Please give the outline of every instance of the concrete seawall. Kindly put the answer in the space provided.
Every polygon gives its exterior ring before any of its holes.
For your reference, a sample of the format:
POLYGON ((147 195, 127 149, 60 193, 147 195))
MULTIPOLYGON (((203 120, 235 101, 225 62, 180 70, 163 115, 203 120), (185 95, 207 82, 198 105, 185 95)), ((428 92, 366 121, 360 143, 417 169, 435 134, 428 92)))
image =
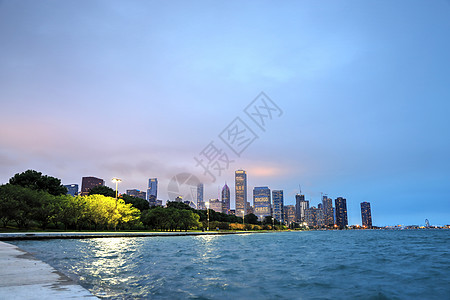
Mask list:
POLYGON ((89 292, 89 291, 80 286, 70 279, 56 270, 48 264, 36 259, 30 254, 11 244, 0 242, 0 299, 70 299, 87 298, 98 299, 89 292))
POLYGON ((258 233, 262 233, 265 231, 222 231, 211 231, 207 232, 40 232, 8 233, 0 233, 0 241, 17 240, 49 239, 75 239, 98 238, 125 237, 159 237, 182 236, 214 235, 243 234, 258 233))

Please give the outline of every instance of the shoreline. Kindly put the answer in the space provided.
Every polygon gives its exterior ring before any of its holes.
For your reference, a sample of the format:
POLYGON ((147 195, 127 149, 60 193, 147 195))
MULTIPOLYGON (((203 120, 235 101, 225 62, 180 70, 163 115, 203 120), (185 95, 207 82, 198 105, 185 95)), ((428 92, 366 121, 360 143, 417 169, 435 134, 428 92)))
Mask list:
POLYGON ((212 235, 246 234, 261 233, 265 233, 268 231, 233 231, 225 232, 227 231, 191 232, 187 232, 32 232, 10 233, 0 233, 0 241, 23 240, 32 240, 55 239, 77 239, 100 238, 110 238, 115 237, 119 238, 128 237, 158 237, 181 236, 189 236, 212 235))
POLYGON ((99 299, 89 291, 48 264, 36 258, 30 253, 12 244, 0 242, 0 299, 65 299, 86 298, 99 299))

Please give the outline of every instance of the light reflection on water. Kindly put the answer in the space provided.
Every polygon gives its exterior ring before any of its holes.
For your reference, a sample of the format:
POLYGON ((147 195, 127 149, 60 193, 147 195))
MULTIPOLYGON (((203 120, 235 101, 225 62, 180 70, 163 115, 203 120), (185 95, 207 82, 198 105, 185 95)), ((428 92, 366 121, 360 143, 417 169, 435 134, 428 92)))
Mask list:
POLYGON ((445 299, 450 293, 450 246, 449 231, 416 231, 400 232, 378 231, 337 231, 333 232, 302 232, 215 236, 132 238, 111 238, 76 240, 20 241, 14 243, 47 262, 76 280, 102 298, 119 299, 151 298, 156 299, 309 299, 313 298, 380 299, 388 298, 407 299, 445 299))

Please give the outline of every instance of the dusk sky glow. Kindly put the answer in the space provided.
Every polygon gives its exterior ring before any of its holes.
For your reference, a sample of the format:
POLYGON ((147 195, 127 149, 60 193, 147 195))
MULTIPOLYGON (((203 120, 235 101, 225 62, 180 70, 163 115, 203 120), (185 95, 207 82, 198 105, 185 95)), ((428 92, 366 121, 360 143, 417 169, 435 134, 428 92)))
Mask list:
POLYGON ((334 199, 341 196, 347 199, 349 224, 361 224, 360 202, 371 202, 373 225, 424 224, 427 217, 433 225, 450 224, 450 0, 351 1, 30 1, 0 0, 0 184, 6 183, 14 174, 32 169, 61 179, 63 184, 81 183, 82 175, 103 178, 107 185, 114 188, 113 177, 121 178, 119 193, 134 188, 146 190, 149 178, 158 177, 158 199, 167 200, 167 185, 174 175, 185 172, 195 174, 205 185, 205 199, 217 198, 218 190, 227 182, 234 208, 234 170, 245 169, 248 175, 248 199, 252 198, 253 186, 262 186, 284 190, 284 204, 294 204, 299 185, 311 205, 317 206, 322 192, 334 199), (197 167, 194 158, 212 141, 235 162, 214 182, 197 167), (243 119, 259 137, 238 157, 220 140, 219 135, 237 116, 243 119), (263 91, 282 111, 281 116, 273 116, 264 132, 248 119, 244 110, 263 91))

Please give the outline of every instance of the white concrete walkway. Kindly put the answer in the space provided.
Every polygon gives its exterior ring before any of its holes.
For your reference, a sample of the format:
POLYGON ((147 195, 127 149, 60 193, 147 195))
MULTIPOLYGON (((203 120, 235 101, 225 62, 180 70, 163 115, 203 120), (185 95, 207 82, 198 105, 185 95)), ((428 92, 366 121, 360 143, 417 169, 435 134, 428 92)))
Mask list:
POLYGON ((30 254, 11 244, 0 242, 0 299, 62 299, 97 298, 88 291, 57 271, 49 265, 41 261, 36 259, 30 254))

